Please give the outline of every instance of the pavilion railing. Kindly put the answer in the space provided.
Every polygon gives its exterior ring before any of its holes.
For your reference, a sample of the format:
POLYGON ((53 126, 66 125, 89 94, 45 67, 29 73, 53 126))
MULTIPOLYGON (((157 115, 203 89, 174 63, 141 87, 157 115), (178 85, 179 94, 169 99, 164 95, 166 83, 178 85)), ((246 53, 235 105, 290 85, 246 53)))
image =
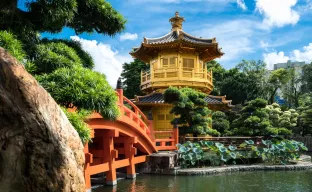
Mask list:
POLYGON ((191 79, 195 81, 208 82, 212 83, 212 71, 208 71, 207 69, 184 68, 174 67, 169 68, 155 69, 145 72, 141 72, 141 85, 148 83, 151 81, 173 80, 180 80, 187 79, 187 80, 191 79))
POLYGON ((176 150, 177 148, 176 146, 179 142, 179 135, 178 128, 173 128, 172 131, 154 131, 154 136, 155 134, 156 140, 155 138, 156 149, 160 151, 163 150, 176 150))

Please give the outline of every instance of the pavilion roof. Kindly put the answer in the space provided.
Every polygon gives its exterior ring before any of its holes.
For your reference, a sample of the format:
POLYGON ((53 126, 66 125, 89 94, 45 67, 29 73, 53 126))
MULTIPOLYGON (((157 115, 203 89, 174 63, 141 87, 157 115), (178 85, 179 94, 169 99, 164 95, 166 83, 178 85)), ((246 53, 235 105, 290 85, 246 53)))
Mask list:
POLYGON ((145 43, 148 44, 160 44, 169 43, 180 40, 192 43, 199 44, 205 44, 209 45, 215 42, 215 39, 208 39, 198 38, 186 33, 187 32, 181 31, 172 31, 167 34, 161 37, 155 38, 145 38, 145 43))
MULTIPOLYGON (((138 96, 134 99, 134 103, 137 104, 165 104, 164 99, 163 93, 155 92, 145 96, 138 96)), ((214 105, 215 104, 225 104, 230 106, 231 104, 231 100, 226 100, 225 98, 227 97, 223 96, 217 96, 207 95, 204 99, 207 103, 208 104, 214 105)))
POLYGON ((170 20, 172 26, 172 30, 164 36, 155 38, 145 38, 144 36, 144 40, 139 47, 133 48, 132 52, 129 52, 132 56, 141 60, 148 63, 150 58, 155 57, 159 51, 168 50, 177 50, 181 51, 185 50, 188 52, 192 50, 198 53, 201 59, 205 62, 216 58, 220 58, 224 54, 218 46, 218 44, 215 38, 208 39, 195 37, 183 31, 182 27, 182 23, 184 20, 184 18, 179 16, 177 12, 174 18, 173 16, 170 20))

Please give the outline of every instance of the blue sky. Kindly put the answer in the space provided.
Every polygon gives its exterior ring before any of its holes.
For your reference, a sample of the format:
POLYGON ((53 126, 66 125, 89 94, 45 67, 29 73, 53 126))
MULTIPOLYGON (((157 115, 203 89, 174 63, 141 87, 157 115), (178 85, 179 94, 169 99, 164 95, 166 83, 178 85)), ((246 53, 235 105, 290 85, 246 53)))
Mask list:
POLYGON ((78 36, 71 30, 66 28, 60 33, 52 36, 49 34, 43 34, 43 36, 62 38, 72 38, 81 41, 85 50, 87 50, 94 58, 96 65, 96 70, 103 72, 113 87, 121 71, 122 63, 131 61, 132 59, 129 53, 132 47, 139 46, 144 37, 157 37, 162 36, 171 30, 169 19, 177 10, 186 20, 183 25, 183 30, 192 35, 205 38, 216 38, 225 55, 219 61, 226 69, 234 67, 237 63, 243 59, 252 60, 263 60, 267 63, 268 68, 272 68, 272 63, 284 62, 289 59, 294 60, 312 62, 312 0, 195 0, 108 0, 112 5, 116 9, 127 19, 126 30, 122 33, 112 37, 95 34, 90 35, 84 34, 78 36))

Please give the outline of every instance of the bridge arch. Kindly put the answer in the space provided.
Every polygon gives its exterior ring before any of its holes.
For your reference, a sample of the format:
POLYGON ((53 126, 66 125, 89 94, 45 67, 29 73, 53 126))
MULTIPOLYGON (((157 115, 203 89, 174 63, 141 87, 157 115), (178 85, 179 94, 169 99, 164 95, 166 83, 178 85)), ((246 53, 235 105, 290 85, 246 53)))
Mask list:
POLYGON ((117 89, 116 93, 118 97, 117 105, 119 106, 120 114, 116 121, 110 121, 105 119, 98 113, 92 113, 86 122, 89 126, 91 130, 91 135, 93 142, 85 145, 84 151, 85 153, 85 179, 87 192, 91 190, 91 175, 105 172, 106 176, 106 184, 111 185, 117 185, 116 169, 124 167, 126 168, 128 178, 132 178, 136 177, 135 164, 145 162, 146 160, 146 156, 158 151, 155 142, 152 126, 152 121, 146 118, 142 111, 128 99, 123 96, 123 89, 117 89), (132 109, 128 108, 124 103, 130 105, 132 109))

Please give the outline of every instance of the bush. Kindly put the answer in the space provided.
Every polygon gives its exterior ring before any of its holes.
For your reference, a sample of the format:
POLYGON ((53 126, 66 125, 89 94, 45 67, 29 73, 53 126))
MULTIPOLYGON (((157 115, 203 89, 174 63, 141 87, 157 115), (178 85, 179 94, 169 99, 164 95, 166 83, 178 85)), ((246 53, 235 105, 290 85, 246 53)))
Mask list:
POLYGON ((207 134, 211 136, 215 136, 219 137, 221 134, 221 133, 214 129, 209 129, 206 131, 206 135, 207 134))
POLYGON ((238 146, 244 150, 237 151, 237 147, 231 145, 226 147, 222 144, 217 142, 207 141, 202 141, 193 143, 189 141, 183 144, 177 144, 178 149, 179 161, 182 168, 192 167, 204 165, 206 160, 212 165, 218 165, 228 163, 232 161, 235 165, 238 158, 245 163, 249 163, 249 159, 252 158, 262 159, 264 163, 269 164, 289 164, 293 160, 298 160, 300 156, 302 151, 306 151, 307 147, 303 143, 292 140, 282 139, 284 140, 274 139, 270 140, 263 140, 260 146, 256 146, 253 140, 247 140, 238 146))
POLYGON ((68 46, 64 43, 60 42, 56 43, 52 42, 51 43, 39 44, 36 48, 36 57, 34 61, 35 66, 36 65, 38 74, 46 73, 50 73, 59 68, 65 68, 63 67, 72 68, 75 66, 82 66, 82 64, 81 60, 74 49, 68 46))
POLYGON ((284 164, 282 165, 288 164, 293 160, 298 160, 302 151, 307 151, 307 148, 303 143, 292 140, 288 140, 284 139, 285 140, 262 140, 262 144, 265 146, 261 148, 259 147, 253 147, 252 150, 256 152, 259 157, 261 157, 264 162, 268 164, 284 164))
POLYGON ((213 111, 212 118, 212 128, 216 130, 222 134, 222 135, 226 133, 224 132, 227 132, 230 126, 230 124, 228 120, 227 121, 227 117, 226 114, 220 111, 215 111, 214 113, 213 111))
POLYGON ((26 55, 23 49, 22 44, 12 33, 5 31, 0 31, 0 47, 2 47, 8 51, 11 55, 15 57, 18 61, 23 63, 24 60, 26 55))
POLYGON ((84 122, 91 113, 91 111, 83 110, 81 110, 77 112, 69 112, 66 108, 62 108, 63 111, 72 125, 78 133, 81 140, 83 144, 84 144, 91 141, 90 134, 90 129, 86 123, 84 122))
POLYGON ((105 75, 102 74, 83 67, 74 67, 70 69, 68 68, 61 68, 56 70, 52 73, 39 76, 35 76, 39 82, 52 96, 56 100, 59 105, 69 108, 73 105, 79 109, 83 109, 92 110, 99 112, 104 118, 112 119, 116 119, 119 113, 117 104, 116 106, 117 98, 115 92, 106 80, 105 75))
POLYGON ((196 165, 199 165, 200 161, 204 160, 203 159, 203 151, 201 147, 198 143, 192 143, 189 141, 183 144, 179 144, 177 145, 178 149, 179 161, 182 168, 193 167, 196 165))
POLYGON ((292 131, 286 128, 278 128, 278 135, 282 135, 286 136, 294 134, 292 132, 292 131))
POLYGON ((227 162, 231 159, 236 159, 237 155, 237 152, 235 152, 237 148, 234 146, 225 147, 223 144, 217 142, 205 141, 200 141, 198 144, 197 142, 193 143, 189 141, 185 142, 187 143, 181 144, 177 144, 178 149, 179 161, 182 168, 193 167, 201 165, 204 163, 204 154, 203 149, 206 149, 204 150, 212 153, 207 157, 211 164, 216 165, 223 164, 227 162))

